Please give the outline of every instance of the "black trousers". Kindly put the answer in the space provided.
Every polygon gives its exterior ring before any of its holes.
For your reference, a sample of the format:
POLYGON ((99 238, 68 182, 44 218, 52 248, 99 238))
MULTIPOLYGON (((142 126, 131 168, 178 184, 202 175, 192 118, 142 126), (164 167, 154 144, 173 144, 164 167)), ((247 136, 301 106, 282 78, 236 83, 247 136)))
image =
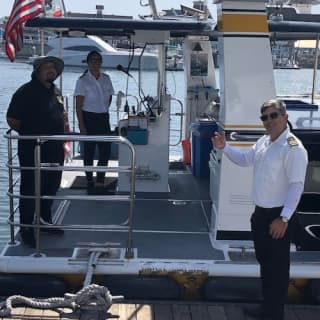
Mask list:
MULTIPOLYGON (((62 166, 64 159, 64 155, 63 142, 47 141, 41 147, 41 163, 58 163, 62 166)), ((41 195, 56 195, 61 182, 62 171, 49 171, 41 170, 41 195)), ((25 167, 35 167, 34 158, 34 151, 35 143, 30 141, 19 141, 18 150, 18 154, 20 166, 25 167)), ((35 174, 34 170, 20 170, 20 195, 33 196, 35 195, 35 174)), ((25 224, 32 224, 34 219, 35 209, 35 199, 20 198, 19 203, 20 219, 20 223, 25 224)), ((40 203, 40 213, 42 218, 47 221, 51 222, 51 208, 53 201, 52 199, 43 200, 40 203)))
MULTIPOLYGON (((111 133, 108 113, 96 113, 83 111, 83 115, 85 126, 87 130, 88 135, 110 135, 111 133)), ((107 166, 109 161, 111 148, 111 144, 106 142, 84 142, 84 166, 92 166, 93 164, 95 149, 97 145, 98 147, 99 154, 98 161, 98 166, 107 166)), ((105 172, 97 172, 97 182, 103 183, 105 178, 105 172)), ((86 176, 88 181, 92 181, 93 177, 93 172, 87 171, 86 176)))
POLYGON ((273 220, 280 216, 282 207, 279 207, 267 209, 256 206, 255 210, 251 218, 251 225, 255 249, 256 257, 260 265, 260 269, 262 285, 263 299, 264 297, 263 308, 270 316, 272 320, 284 320, 284 305, 287 299, 289 279, 290 257, 290 243, 295 221, 294 215, 290 220, 287 230, 283 238, 279 239, 274 239, 270 236, 269 231, 270 225, 273 220))

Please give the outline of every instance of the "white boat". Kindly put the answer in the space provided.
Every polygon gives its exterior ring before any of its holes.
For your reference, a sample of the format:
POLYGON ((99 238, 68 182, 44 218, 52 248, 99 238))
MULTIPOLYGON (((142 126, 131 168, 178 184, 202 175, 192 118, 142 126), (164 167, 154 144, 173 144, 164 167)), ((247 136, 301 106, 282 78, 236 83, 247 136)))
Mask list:
MULTIPOLYGON (((261 299, 259 265, 255 259, 249 221, 253 206, 251 198, 251 168, 237 168, 220 152, 212 149, 210 136, 223 125, 230 143, 239 148, 249 146, 265 132, 259 120, 259 107, 263 101, 276 96, 269 36, 269 31, 286 32, 287 25, 275 22, 268 28, 263 1, 236 1, 222 0, 218 3, 220 24, 216 32, 211 21, 190 21, 140 20, 41 18, 28 21, 27 25, 35 28, 47 27, 109 34, 113 31, 126 35, 133 41, 143 41, 159 47, 159 70, 149 82, 155 85, 154 96, 140 89, 135 113, 119 121, 120 132, 126 133, 126 137, 120 136, 94 137, 100 141, 109 141, 119 145, 117 162, 106 169, 109 177, 117 180, 111 195, 87 195, 85 190, 72 187, 85 174, 81 161, 74 160, 57 169, 63 170, 65 182, 55 199, 55 226, 65 230, 64 236, 53 236, 40 232, 36 233, 37 248, 31 248, 21 243, 17 213, 14 204, 19 196, 17 188, 9 188, 10 210, 10 240, 1 253, 0 264, 2 296, 6 289, 23 295, 22 281, 35 290, 38 296, 48 289, 62 295, 66 290, 73 291, 92 282, 107 286, 112 294, 122 294, 129 299, 161 299, 170 300, 187 299, 257 301, 261 299), (178 112, 173 112, 172 105, 176 99, 167 94, 166 85, 165 48, 171 36, 184 38, 185 101, 180 103, 185 106, 178 112), (171 120, 173 116, 181 117, 182 144, 184 148, 184 162, 170 162, 169 148, 171 120), (220 86, 218 91, 210 41, 219 32, 220 69, 220 86)), ((320 158, 319 154, 320 120, 318 105, 288 99, 288 109, 295 134, 303 141, 309 153, 308 171, 304 194, 299 206, 299 231, 291 248, 290 301, 306 301, 306 297, 319 298, 320 264, 320 236, 319 183, 320 158)), ((87 136, 70 135, 37 137, 40 141, 50 139, 81 141, 89 140, 87 136)), ((20 167, 9 152, 9 180, 12 184, 12 172, 20 167)), ((7 133, 6 138, 14 144, 20 137, 7 133)), ((311 27, 311 32, 320 31, 320 24, 311 27)), ((118 92, 117 107, 125 95, 118 92)), ((35 225, 36 230, 40 231, 40 225, 35 225)), ((39 195, 34 199, 39 203, 39 195)))
POLYGON ((183 58, 181 55, 173 55, 168 57, 167 56, 166 63, 166 69, 169 71, 182 71, 184 67, 183 58))
POLYGON ((138 69, 140 64, 144 70, 156 70, 158 67, 158 59, 155 54, 147 53, 142 54, 141 50, 130 51, 128 50, 118 50, 97 36, 91 35, 81 37, 59 37, 49 40, 48 43, 49 48, 46 55, 62 57, 66 66, 77 67, 86 67, 86 55, 92 50, 96 50, 102 55, 103 61, 102 68, 114 69, 120 65, 125 68, 130 67, 130 70, 134 70, 138 69))

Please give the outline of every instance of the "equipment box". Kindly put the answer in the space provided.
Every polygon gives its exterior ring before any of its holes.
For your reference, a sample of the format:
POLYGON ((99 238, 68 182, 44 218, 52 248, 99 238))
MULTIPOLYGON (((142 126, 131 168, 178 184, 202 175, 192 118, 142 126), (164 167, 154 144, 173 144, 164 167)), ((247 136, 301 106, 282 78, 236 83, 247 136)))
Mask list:
POLYGON ((132 144, 141 145, 146 145, 148 142, 148 130, 144 129, 128 129, 127 134, 127 138, 132 144))

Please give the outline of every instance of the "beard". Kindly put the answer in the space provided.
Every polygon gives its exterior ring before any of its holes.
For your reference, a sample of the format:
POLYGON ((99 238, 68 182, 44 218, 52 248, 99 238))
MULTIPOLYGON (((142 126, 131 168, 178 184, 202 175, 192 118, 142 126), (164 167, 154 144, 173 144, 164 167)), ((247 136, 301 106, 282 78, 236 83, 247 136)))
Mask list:
POLYGON ((56 78, 47 78, 46 81, 47 82, 51 84, 54 83, 55 79, 56 78))
POLYGON ((53 83, 57 77, 57 74, 52 72, 51 72, 47 74, 46 77, 45 81, 49 83, 53 83))
POLYGON ((46 80, 45 81, 49 83, 53 83, 54 81, 55 79, 56 81, 56 77, 46 77, 46 80))

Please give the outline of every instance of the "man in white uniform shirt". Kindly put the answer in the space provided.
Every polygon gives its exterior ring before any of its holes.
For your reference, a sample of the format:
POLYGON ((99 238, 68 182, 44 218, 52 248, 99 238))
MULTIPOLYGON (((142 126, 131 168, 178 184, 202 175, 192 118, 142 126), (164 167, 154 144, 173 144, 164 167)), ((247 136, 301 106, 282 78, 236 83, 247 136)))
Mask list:
POLYGON ((263 319, 284 320, 284 305, 287 297, 289 277, 290 259, 290 244, 294 223, 294 213, 303 191, 308 159, 306 150, 299 139, 289 131, 285 102, 274 99, 264 103, 261 108, 261 120, 266 130, 266 134, 259 139, 251 148, 240 150, 232 147, 226 143, 225 133, 215 133, 213 140, 214 147, 222 149, 224 154, 233 162, 241 166, 253 166, 253 184, 252 197, 255 204, 255 210, 251 218, 251 228, 254 242, 256 257, 259 263, 262 283, 263 301, 261 308, 257 309, 245 309, 246 313, 252 316, 263 319))
MULTIPOLYGON (((109 107, 111 103, 114 90, 109 76, 99 71, 102 63, 102 56, 96 51, 91 51, 87 56, 88 69, 80 77, 77 81, 74 94, 76 98, 76 111, 79 125, 80 133, 84 135, 111 135, 109 119, 109 107)), ((111 145, 108 143, 84 142, 84 166, 93 166, 94 155, 97 144, 99 152, 98 166, 107 166, 110 155, 111 145)), ((93 177, 93 172, 86 171, 87 185, 87 190, 89 194, 103 192, 105 172, 97 172, 96 184, 94 184, 93 177)))

